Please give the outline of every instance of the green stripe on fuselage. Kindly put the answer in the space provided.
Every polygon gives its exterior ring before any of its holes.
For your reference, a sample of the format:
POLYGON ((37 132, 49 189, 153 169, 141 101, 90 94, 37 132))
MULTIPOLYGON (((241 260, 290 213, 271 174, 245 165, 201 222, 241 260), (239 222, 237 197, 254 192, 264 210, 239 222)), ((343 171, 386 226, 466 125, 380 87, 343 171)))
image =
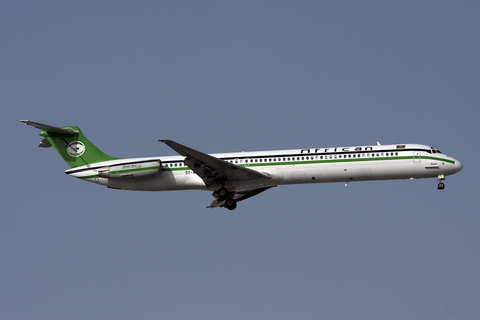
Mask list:
POLYGON ((142 171, 149 170, 154 170, 159 168, 157 167, 145 167, 143 168, 138 168, 122 170, 112 171, 108 172, 111 174, 115 174, 126 173, 142 171))

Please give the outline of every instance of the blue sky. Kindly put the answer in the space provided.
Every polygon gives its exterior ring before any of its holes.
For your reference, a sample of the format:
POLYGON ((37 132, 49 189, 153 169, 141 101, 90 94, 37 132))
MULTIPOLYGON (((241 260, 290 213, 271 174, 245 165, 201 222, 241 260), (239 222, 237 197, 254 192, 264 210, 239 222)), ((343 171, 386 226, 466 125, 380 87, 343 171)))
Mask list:
POLYGON ((363 1, 276 1, 210 2, 184 1, 3 1, 0 5, 0 98, 4 174, 1 185, 0 244, 0 317, 6 319, 300 319, 478 319, 480 315, 480 207, 477 163, 480 113, 479 108, 480 5, 473 1, 363 1), (447 178, 445 191, 436 191, 437 179, 374 182, 277 187, 241 203, 235 211, 205 209, 213 201, 209 192, 194 191, 154 193, 115 191, 68 177, 64 172, 68 167, 53 149, 38 149, 38 130, 21 125, 20 118, 59 126, 76 125, 105 153, 118 157, 171 155, 175 153, 157 139, 171 139, 205 152, 245 151, 397 143, 420 143, 434 146, 463 162, 463 172, 447 178))

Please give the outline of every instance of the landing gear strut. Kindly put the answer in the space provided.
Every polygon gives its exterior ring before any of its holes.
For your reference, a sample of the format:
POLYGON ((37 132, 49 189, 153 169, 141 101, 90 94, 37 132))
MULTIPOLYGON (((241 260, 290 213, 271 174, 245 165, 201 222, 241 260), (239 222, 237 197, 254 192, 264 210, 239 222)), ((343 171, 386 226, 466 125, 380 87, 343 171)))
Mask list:
POLYGON ((439 175, 438 177, 438 181, 439 181, 437 189, 439 190, 443 190, 445 188, 445 184, 441 181, 445 180, 445 176, 443 175, 439 175))

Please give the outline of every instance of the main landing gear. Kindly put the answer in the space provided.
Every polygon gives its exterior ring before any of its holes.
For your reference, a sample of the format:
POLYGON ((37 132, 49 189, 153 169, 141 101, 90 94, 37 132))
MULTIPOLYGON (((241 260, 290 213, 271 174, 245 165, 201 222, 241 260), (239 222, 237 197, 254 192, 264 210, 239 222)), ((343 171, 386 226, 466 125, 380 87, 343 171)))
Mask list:
POLYGON ((217 192, 216 196, 218 200, 221 200, 227 198, 229 194, 228 190, 224 187, 221 187, 217 192))
POLYGON ((225 201, 225 207, 229 210, 234 210, 237 206, 237 202, 232 198, 230 198, 225 201))
POLYGON ((230 193, 225 187, 221 187, 214 195, 216 198, 218 202, 225 201, 224 206, 229 210, 233 210, 237 207, 237 203, 233 198, 233 193, 230 193))
POLYGON ((439 190, 443 190, 445 188, 445 184, 441 181, 445 180, 445 176, 443 175, 439 175, 438 178, 439 183, 438 184, 437 189, 439 190))

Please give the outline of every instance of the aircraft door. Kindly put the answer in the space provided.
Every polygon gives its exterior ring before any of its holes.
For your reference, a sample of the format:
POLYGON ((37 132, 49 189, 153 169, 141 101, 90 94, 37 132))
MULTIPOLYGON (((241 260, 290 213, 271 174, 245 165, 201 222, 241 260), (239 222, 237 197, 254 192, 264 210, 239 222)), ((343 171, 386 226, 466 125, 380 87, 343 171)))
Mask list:
POLYGON ((416 163, 420 163, 421 161, 421 156, 420 151, 414 151, 413 158, 413 162, 416 163))

